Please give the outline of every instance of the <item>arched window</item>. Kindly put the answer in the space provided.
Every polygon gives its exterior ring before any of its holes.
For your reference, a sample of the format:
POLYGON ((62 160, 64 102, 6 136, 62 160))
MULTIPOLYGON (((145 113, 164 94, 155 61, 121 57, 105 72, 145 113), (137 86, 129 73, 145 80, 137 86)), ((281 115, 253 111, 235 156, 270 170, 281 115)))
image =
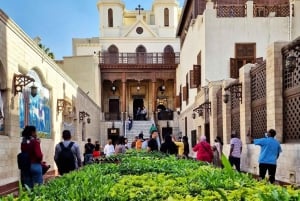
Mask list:
POLYGON ((108 27, 113 27, 113 11, 110 7, 108 10, 108 27))
POLYGON ((136 49, 137 59, 137 63, 141 64, 145 64, 146 62, 146 55, 147 57, 146 53, 146 49, 143 45, 139 45, 136 49))
POLYGON ((107 61, 110 63, 118 63, 118 58, 119 60, 118 55, 119 57, 118 53, 118 49, 115 45, 111 45, 110 47, 109 45, 108 52, 107 61))
POLYGON ((166 8, 164 10, 164 26, 168 27, 169 25, 169 10, 170 9, 166 8))
POLYGON ((171 64, 175 63, 175 56, 173 47, 171 45, 167 45, 164 49, 164 63, 167 64, 171 64))

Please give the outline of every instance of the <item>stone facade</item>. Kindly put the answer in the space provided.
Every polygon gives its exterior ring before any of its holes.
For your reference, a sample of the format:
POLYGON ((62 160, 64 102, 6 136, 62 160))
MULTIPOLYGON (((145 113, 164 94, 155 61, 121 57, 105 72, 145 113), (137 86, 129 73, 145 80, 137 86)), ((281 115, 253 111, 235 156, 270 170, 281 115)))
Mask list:
MULTIPOLYGON (((282 80, 283 76, 282 71, 283 57, 281 51, 282 46, 287 43, 275 41, 289 41, 297 38, 300 34, 298 15, 299 11, 300 0, 292 1, 289 6, 294 8, 294 12, 288 15, 280 17, 268 16, 256 17, 254 1, 246 1, 244 16, 220 16, 222 1, 216 5, 212 2, 207 2, 203 12, 197 10, 199 1, 187 1, 183 9, 181 20, 178 26, 177 35, 181 40, 181 52, 180 63, 177 69, 177 94, 189 79, 188 85, 192 85, 191 71, 195 71, 194 65, 200 65, 201 71, 199 75, 201 81, 197 88, 188 88, 189 101, 182 100, 180 115, 179 119, 184 120, 188 123, 179 122, 179 129, 190 138, 190 142, 195 141, 194 136, 206 135, 211 143, 218 134, 218 121, 222 121, 224 148, 225 156, 229 153, 230 134, 237 128, 244 145, 242 160, 242 170, 253 173, 258 175, 258 164, 259 148, 252 145, 250 137, 251 133, 251 83, 250 72, 256 64, 244 64, 249 63, 261 63, 261 56, 266 62, 266 111, 266 129, 274 128, 277 132, 277 138, 280 142, 284 142, 283 120, 284 116, 283 112, 284 104, 282 94, 282 80), (217 105, 216 100, 218 89, 222 88, 222 102, 224 101, 224 95, 230 91, 225 88, 240 83, 242 92, 241 103, 236 105, 240 108, 232 109, 231 100, 226 104, 222 103, 222 117, 218 119, 217 105), (232 77, 232 63, 241 53, 237 46, 241 44, 248 44, 255 43, 253 62, 245 61, 239 68, 237 77, 232 77), (211 105, 211 111, 208 122, 202 117, 192 118, 192 113, 207 101, 204 93, 209 88, 209 101, 211 105), (196 135, 192 134, 196 130, 196 135)), ((299 184, 298 174, 300 174, 297 164, 285 161, 290 154, 294 158, 298 157, 299 150, 295 150, 296 145, 282 144, 283 152, 278 161, 278 170, 276 179, 299 184)))

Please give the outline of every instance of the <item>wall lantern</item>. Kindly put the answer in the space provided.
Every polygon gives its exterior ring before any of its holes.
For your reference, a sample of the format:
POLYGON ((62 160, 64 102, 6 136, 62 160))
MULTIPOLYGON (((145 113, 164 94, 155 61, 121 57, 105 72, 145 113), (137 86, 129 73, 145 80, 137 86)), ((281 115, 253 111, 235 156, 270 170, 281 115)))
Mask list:
POLYGON ((90 116, 87 112, 83 111, 80 111, 79 114, 79 121, 82 122, 83 121, 85 117, 89 117, 87 119, 87 123, 90 123, 91 121, 90 116))
MULTIPOLYGON (((14 74, 13 81, 13 86, 14 94, 15 96, 18 92, 22 92, 24 87, 26 86, 32 82, 36 81, 35 80, 29 76, 20 74, 14 74)), ((33 85, 29 88, 31 88, 31 94, 34 98, 37 94, 37 87, 34 85, 33 85)))
POLYGON ((161 85, 159 88, 160 91, 163 92, 164 92, 166 88, 165 85, 161 85))
POLYGON ((229 93, 227 91, 229 90, 231 95, 236 95, 234 96, 240 100, 240 103, 242 103, 242 83, 235 83, 228 86, 229 87, 224 88, 225 92, 224 98, 223 101, 224 103, 228 103, 229 97, 229 93))
POLYGON ((226 92, 225 90, 225 94, 223 96, 223 101, 225 104, 228 103, 229 99, 229 95, 230 96, 227 90, 226 92))
POLYGON ((287 56, 286 60, 285 67, 288 71, 288 72, 292 73, 296 67, 297 63, 296 57, 291 55, 290 55, 288 56, 287 56))
POLYGON ((117 89, 117 87, 113 84, 111 87, 111 91, 112 91, 114 95, 117 89))
POLYGON ((206 101, 206 103, 205 101, 202 105, 201 103, 201 108, 205 110, 205 111, 210 113, 211 111, 211 102, 206 101))
POLYGON ((57 112, 60 113, 58 112, 63 112, 64 111, 66 106, 69 105, 71 106, 71 104, 67 101, 64 99, 57 99, 57 112))
POLYGON ((196 113, 194 111, 192 114, 192 118, 195 119, 196 117, 196 113))

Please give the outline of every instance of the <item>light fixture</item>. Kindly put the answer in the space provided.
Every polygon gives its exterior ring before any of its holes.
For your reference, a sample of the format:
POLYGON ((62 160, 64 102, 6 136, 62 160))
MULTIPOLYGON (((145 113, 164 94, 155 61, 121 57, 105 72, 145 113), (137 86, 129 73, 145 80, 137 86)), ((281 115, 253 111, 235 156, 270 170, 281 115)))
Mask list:
POLYGON ((70 103, 64 99, 57 99, 57 111, 58 113, 64 111, 66 106, 68 105, 71 106, 71 103, 70 103))
POLYGON ((90 117, 89 119, 90 115, 86 112, 84 111, 80 111, 79 114, 79 121, 82 122, 83 121, 85 117, 89 117, 87 119, 87 123, 90 123, 91 121, 90 117))
POLYGON ((194 111, 192 114, 192 118, 195 119, 196 117, 196 113, 194 111))
POLYGON ((111 90, 113 93, 113 95, 116 91, 116 86, 113 84, 111 88, 111 90))
POLYGON ((229 99, 229 95, 228 91, 225 91, 225 94, 223 96, 223 101, 225 104, 228 103, 229 99))
POLYGON ((297 63, 296 57, 291 55, 287 56, 286 59, 285 68, 291 73, 293 72, 296 67, 297 63))
POLYGON ((229 97, 229 93, 226 91, 229 90, 231 95, 236 95, 234 96, 240 100, 240 103, 242 103, 242 83, 235 83, 228 86, 229 87, 224 88, 225 92, 224 99, 224 103, 228 103, 229 97), (225 96, 226 94, 226 98, 225 96))
POLYGON ((205 110, 210 113, 211 111, 211 102, 206 101, 206 103, 205 101, 202 105, 201 103, 201 108, 205 110))
POLYGON ((159 89, 159 90, 163 92, 164 90, 165 92, 165 88, 166 89, 164 84, 160 86, 159 89))
MULTIPOLYGON (((24 87, 31 83, 35 81, 32 77, 26 75, 18 74, 14 74, 13 80, 13 84, 14 94, 15 96, 18 92, 22 92, 24 87)), ((37 91, 37 87, 33 85, 31 88, 31 95, 34 96, 36 95, 37 91)))

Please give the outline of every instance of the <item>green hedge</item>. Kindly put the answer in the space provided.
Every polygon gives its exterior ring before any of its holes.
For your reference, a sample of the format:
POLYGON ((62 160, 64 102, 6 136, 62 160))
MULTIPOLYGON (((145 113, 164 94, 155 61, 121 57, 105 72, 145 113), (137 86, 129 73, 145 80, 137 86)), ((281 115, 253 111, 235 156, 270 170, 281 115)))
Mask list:
POLYGON ((228 200, 239 201, 247 200, 252 201, 300 201, 300 191, 296 190, 291 187, 283 187, 269 184, 264 181, 259 182, 253 179, 250 175, 238 173, 234 171, 225 163, 226 168, 223 169, 215 168, 207 164, 191 160, 176 159, 175 157, 163 155, 159 153, 131 152, 124 155, 119 155, 114 157, 111 163, 108 161, 104 161, 99 164, 95 164, 86 166, 79 171, 72 172, 49 182, 45 185, 35 187, 32 191, 22 191, 17 199, 12 196, 2 197, 0 200, 6 201, 11 200, 39 200, 56 201, 60 200, 71 201, 90 201, 94 200, 109 201, 142 201, 153 200, 157 201, 161 200, 172 201, 192 201, 196 200, 211 201, 224 201, 228 200))

